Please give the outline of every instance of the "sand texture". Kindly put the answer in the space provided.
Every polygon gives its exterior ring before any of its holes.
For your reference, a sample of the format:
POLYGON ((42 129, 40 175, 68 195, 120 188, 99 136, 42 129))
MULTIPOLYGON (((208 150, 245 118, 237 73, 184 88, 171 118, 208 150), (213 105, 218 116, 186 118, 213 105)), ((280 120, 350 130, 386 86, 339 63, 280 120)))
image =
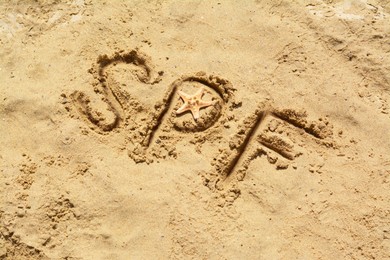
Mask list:
POLYGON ((3 0, 0 7, 0 259, 327 259, 390 259, 390 2, 385 0, 327 0, 297 1, 283 0, 207 1, 9 0, 3 0), (187 99, 186 104, 194 109, 204 102, 196 121, 190 111, 176 113, 185 104, 182 92, 192 96, 203 87, 204 92, 200 97, 187 99))

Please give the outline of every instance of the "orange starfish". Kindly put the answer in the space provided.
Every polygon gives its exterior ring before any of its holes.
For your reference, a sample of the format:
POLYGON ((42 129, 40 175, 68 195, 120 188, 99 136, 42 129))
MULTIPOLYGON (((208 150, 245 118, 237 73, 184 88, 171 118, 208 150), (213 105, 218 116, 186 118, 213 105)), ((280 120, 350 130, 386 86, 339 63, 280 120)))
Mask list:
POLYGON ((200 114, 199 113, 200 109, 206 107, 213 105, 217 102, 215 101, 204 101, 203 102, 202 97, 204 93, 204 89, 202 86, 194 95, 190 95, 185 93, 182 91, 178 91, 178 93, 182 99, 183 99, 184 103, 176 112, 176 114, 180 114, 185 112, 190 110, 192 114, 195 121, 199 118, 200 114))

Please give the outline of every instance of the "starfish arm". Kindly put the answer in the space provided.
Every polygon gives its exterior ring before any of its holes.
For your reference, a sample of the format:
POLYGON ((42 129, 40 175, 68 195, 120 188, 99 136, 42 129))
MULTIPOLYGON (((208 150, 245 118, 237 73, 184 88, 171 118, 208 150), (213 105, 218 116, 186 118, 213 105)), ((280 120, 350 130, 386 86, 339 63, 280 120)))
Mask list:
POLYGON ((202 99, 199 103, 199 108, 205 108, 203 107, 213 106, 215 105, 217 101, 202 101, 202 99))
POLYGON ((186 103, 182 105, 176 112, 176 114, 180 114, 184 112, 189 110, 189 108, 187 104, 186 103))
POLYGON ((204 88, 202 87, 200 87, 198 91, 192 96, 195 96, 201 98, 203 96, 204 92, 204 88))
POLYGON ((192 111, 191 112, 195 120, 199 119, 200 115, 199 110, 199 108, 194 108, 190 110, 192 111))
POLYGON ((178 91, 179 96, 185 101, 189 100, 192 96, 187 94, 182 91, 178 91))

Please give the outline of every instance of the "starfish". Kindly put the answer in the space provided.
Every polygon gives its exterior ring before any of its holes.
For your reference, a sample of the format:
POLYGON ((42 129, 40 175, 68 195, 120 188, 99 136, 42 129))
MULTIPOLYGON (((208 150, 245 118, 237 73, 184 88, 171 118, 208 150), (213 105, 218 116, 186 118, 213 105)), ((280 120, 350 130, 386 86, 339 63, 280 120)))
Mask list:
POLYGON ((182 99, 183 99, 184 103, 176 112, 176 114, 180 114, 185 112, 190 110, 192 114, 195 121, 199 118, 200 114, 199 113, 200 109, 206 107, 214 105, 217 101, 204 101, 203 102, 202 97, 204 93, 204 89, 202 86, 195 94, 191 95, 187 94, 182 91, 178 91, 178 93, 182 99))

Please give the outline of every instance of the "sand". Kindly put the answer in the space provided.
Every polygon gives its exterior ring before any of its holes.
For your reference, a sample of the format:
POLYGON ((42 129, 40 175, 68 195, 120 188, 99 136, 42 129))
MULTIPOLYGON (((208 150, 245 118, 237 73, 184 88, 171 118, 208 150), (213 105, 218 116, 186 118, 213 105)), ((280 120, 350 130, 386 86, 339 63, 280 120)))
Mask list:
POLYGON ((390 3, 384 0, 240 1, 174 1, 8 0, 0 3, 0 206, 0 259, 390 259, 390 250, 390 3), (200 118, 195 121, 190 112, 175 113, 183 104, 179 90, 191 95, 203 87, 205 91, 202 100, 214 104, 200 109, 200 118))

